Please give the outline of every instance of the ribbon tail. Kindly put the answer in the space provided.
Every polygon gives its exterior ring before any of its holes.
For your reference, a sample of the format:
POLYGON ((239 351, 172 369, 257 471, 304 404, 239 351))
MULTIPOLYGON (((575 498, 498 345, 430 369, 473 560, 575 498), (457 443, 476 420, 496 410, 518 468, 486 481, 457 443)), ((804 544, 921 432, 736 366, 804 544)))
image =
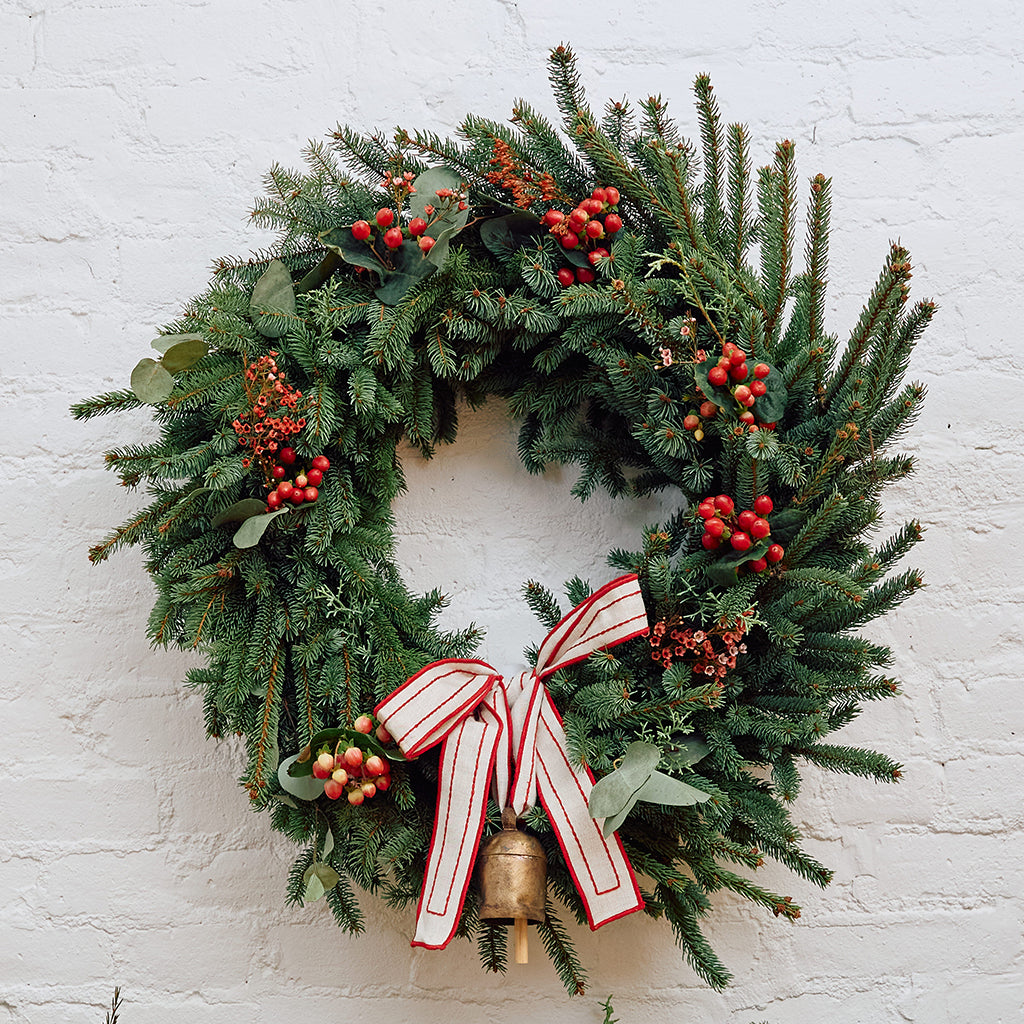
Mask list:
POLYGON ((450 732, 444 740, 441 756, 436 814, 423 886, 417 911, 417 929, 411 945, 432 949, 444 948, 456 931, 467 891, 485 817, 489 785, 496 749, 503 727, 495 720, 483 722, 468 718, 450 732))
POLYGON ((573 767, 568 758, 564 731, 560 717, 546 692, 538 726, 537 745, 537 785, 541 801, 555 832, 571 874, 584 903, 590 927, 594 930, 611 921, 643 909, 644 903, 631 865, 617 834, 605 839, 597 822, 589 814, 588 799, 595 780, 588 769, 573 767))

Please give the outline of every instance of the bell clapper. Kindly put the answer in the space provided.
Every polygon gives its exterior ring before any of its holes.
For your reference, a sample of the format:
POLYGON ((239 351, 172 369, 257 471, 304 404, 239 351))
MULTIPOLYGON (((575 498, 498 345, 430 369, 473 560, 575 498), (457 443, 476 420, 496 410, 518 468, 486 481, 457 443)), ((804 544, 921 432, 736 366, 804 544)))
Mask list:
POLYGON ((528 932, 527 928, 528 922, 526 918, 520 917, 516 917, 514 924, 515 963, 520 964, 528 964, 528 932))

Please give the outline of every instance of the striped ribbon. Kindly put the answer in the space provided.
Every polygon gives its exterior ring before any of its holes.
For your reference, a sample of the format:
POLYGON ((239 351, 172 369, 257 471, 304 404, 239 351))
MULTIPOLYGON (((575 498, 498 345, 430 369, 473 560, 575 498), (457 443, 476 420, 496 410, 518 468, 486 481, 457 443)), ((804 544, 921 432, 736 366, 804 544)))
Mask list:
POLYGON ((486 813, 488 791, 492 786, 499 807, 512 806, 519 815, 539 799, 550 820, 593 929, 644 907, 630 864, 617 834, 606 840, 586 807, 594 779, 589 769, 571 765, 561 718, 544 686, 544 678, 601 650, 648 632, 647 615, 635 574, 612 581, 567 613, 542 642, 535 668, 507 680, 485 661, 451 658, 429 664, 382 701, 374 710, 407 757, 415 757, 438 743, 442 744, 436 816, 412 945, 433 949, 444 948, 455 933, 467 890, 486 813))

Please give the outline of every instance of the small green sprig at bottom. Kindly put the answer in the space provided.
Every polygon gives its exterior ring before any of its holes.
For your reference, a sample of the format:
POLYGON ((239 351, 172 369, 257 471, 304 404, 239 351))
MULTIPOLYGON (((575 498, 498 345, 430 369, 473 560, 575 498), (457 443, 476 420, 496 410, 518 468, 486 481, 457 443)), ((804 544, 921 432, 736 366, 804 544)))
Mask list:
MULTIPOLYGON (((932 302, 908 303, 909 256, 893 244, 860 317, 843 345, 824 325, 831 181, 811 178, 802 268, 796 273, 798 189, 792 142, 779 143, 771 166, 752 171, 747 128, 723 122, 707 76, 695 80, 700 147, 685 141, 660 98, 590 110, 568 47, 550 53, 550 72, 565 135, 522 100, 510 124, 467 116, 458 142, 400 129, 391 140, 344 127, 308 149, 306 171, 272 167, 252 220, 281 232, 273 251, 217 261, 211 286, 164 329, 161 364, 139 370, 140 386, 79 403, 79 419, 153 403, 160 439, 112 448, 106 462, 126 486, 148 492, 150 503, 89 552, 97 563, 121 546, 142 544, 158 595, 148 626, 152 643, 202 651, 207 661, 186 682, 202 695, 208 735, 243 734, 249 757, 240 780, 253 805, 302 848, 286 885, 290 902, 322 896, 345 931, 363 929, 358 887, 411 912, 419 894, 435 810, 437 752, 390 766, 389 788, 363 804, 288 791, 279 770, 325 729, 346 729, 427 662, 472 654, 479 631, 439 632, 440 593, 411 594, 396 563, 392 501, 404 484, 394 448, 405 437, 426 456, 456 438, 459 406, 500 397, 521 424, 519 451, 529 473, 556 462, 579 466, 575 494, 675 495, 676 514, 645 531, 636 551, 610 551, 611 568, 639 574, 654 632, 552 676, 547 686, 563 718, 572 757, 604 778, 634 741, 658 746, 661 769, 709 797, 686 807, 636 802, 618 829, 652 918, 667 920, 689 964, 714 987, 730 977, 699 929, 723 888, 790 920, 800 909, 752 880, 767 857, 823 887, 832 873, 803 851, 788 806, 798 795, 803 765, 893 782, 901 768, 886 755, 827 742, 869 702, 899 693, 898 682, 883 673, 891 653, 855 632, 922 586, 919 573, 897 567, 921 534, 916 521, 874 543, 883 486, 910 473, 913 460, 890 449, 918 412, 924 389, 903 382, 913 346, 936 310, 932 302), (238 431, 267 417, 261 396, 281 411, 259 446, 238 431), (320 458, 319 488, 307 481, 320 458)), ((587 977, 563 919, 586 916, 544 812, 533 808, 523 822, 546 848, 549 912, 539 936, 568 992, 583 992, 587 977)), ((490 971, 507 969, 505 932, 478 922, 471 888, 459 927, 490 971)), ((540 583, 525 584, 525 599, 548 629, 564 610, 540 583)), ((566 586, 571 604, 586 598, 590 585, 576 578, 566 586)), ((484 832, 499 828, 498 807, 490 808, 484 832)))

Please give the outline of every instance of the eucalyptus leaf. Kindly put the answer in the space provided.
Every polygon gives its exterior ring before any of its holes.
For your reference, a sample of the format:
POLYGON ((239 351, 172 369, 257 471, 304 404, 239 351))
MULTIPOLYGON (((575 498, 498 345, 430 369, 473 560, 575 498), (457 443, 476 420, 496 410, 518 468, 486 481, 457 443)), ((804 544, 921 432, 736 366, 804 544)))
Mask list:
POLYGON ((712 582, 725 586, 735 583, 739 567, 749 561, 761 558, 767 551, 773 540, 770 536, 753 542, 750 548, 742 552, 736 552, 725 542, 720 550, 727 550, 731 553, 722 555, 707 566, 705 571, 712 582))
POLYGON ((304 871, 303 878, 305 884, 304 899, 312 902, 321 898, 340 881, 340 875, 327 864, 316 862, 304 871))
POLYGON ((497 257, 508 257, 520 248, 533 246, 546 230, 537 217, 523 212, 516 212, 503 216, 484 220, 479 226, 480 241, 497 257))
POLYGON ((641 741, 635 741, 629 745, 619 765, 615 770, 596 782, 590 794, 588 809, 593 818, 615 817, 631 801, 634 795, 646 782, 660 761, 661 751, 657 746, 641 741))
POLYGON ((659 771, 654 771, 651 776, 638 792, 636 799, 658 804, 682 806, 707 801, 710 795, 684 782, 659 771))
POLYGON ((251 516, 244 521, 234 535, 233 540, 235 547, 243 549, 253 547, 258 543, 272 520, 278 516, 286 513, 291 510, 282 508, 269 513, 251 516))
POLYGON ((296 760, 297 754, 280 762, 277 774, 280 785, 288 793, 304 801, 314 801, 323 793, 324 783, 311 775, 297 778, 289 773, 289 769, 296 760))
POLYGON ((250 301, 250 314, 256 327, 265 337, 277 338, 286 334, 290 328, 289 318, 294 317, 296 312, 296 302, 293 284, 286 266, 279 260, 273 260, 254 286, 250 301))
POLYGON ((147 404, 158 404, 166 401, 172 392, 174 385, 173 377, 160 363, 148 357, 142 359, 132 371, 130 382, 131 389, 139 400, 147 404))
POLYGON ((387 268, 366 242, 355 239, 350 227, 338 226, 319 233, 319 241, 327 248, 341 257, 350 264, 368 269, 376 273, 382 279, 387 268))
POLYGON ((413 286, 437 269, 437 265, 427 259, 415 242, 406 241, 392 253, 396 269, 385 272, 384 282, 375 290, 376 297, 385 305, 396 305, 413 286))
POLYGON ((161 362, 165 369, 173 374, 188 368, 198 362, 207 355, 209 348, 206 342, 200 338, 178 342, 167 349, 162 358, 161 362))
POLYGON ((636 802, 636 798, 631 798, 622 810, 616 815, 605 818, 602 828, 602 835, 607 839, 620 827, 632 809, 636 802))
POLYGON ((676 742, 673 748, 663 751, 662 759, 670 767, 678 769, 686 768, 698 762, 710 753, 710 747, 702 740, 695 736, 681 738, 676 742))
POLYGON ((266 513, 266 502, 255 498, 246 498, 234 503, 221 511, 211 520, 211 527, 215 528, 229 522, 243 521, 254 516, 266 513))
POLYGON ((174 334, 160 335, 151 342, 151 345, 154 349, 162 354, 166 353, 172 348, 179 344, 187 342, 197 341, 205 343, 205 335, 200 333, 188 333, 186 334, 174 334))
MULTIPOLYGON (((421 217, 429 223, 436 213, 432 215, 425 212, 425 207, 430 204, 437 210, 444 201, 439 199, 436 194, 437 190, 450 189, 458 193, 462 188, 463 181, 458 173, 446 167, 442 166, 428 169, 417 176, 414 183, 416 191, 409 198, 409 211, 412 218, 421 217)), ((437 233, 445 227, 452 227, 455 233, 462 230, 468 220, 469 209, 459 210, 455 205, 442 217, 434 220, 427 232, 437 239, 437 233)))
POLYGON ((324 861, 328 859, 335 846, 335 842, 332 830, 328 827, 325 835, 323 848, 321 856, 324 861))
POLYGON ((760 423, 775 423, 782 418, 785 412, 788 394, 782 374, 777 368, 771 366, 771 372, 763 380, 767 390, 765 395, 756 398, 752 410, 760 423))

